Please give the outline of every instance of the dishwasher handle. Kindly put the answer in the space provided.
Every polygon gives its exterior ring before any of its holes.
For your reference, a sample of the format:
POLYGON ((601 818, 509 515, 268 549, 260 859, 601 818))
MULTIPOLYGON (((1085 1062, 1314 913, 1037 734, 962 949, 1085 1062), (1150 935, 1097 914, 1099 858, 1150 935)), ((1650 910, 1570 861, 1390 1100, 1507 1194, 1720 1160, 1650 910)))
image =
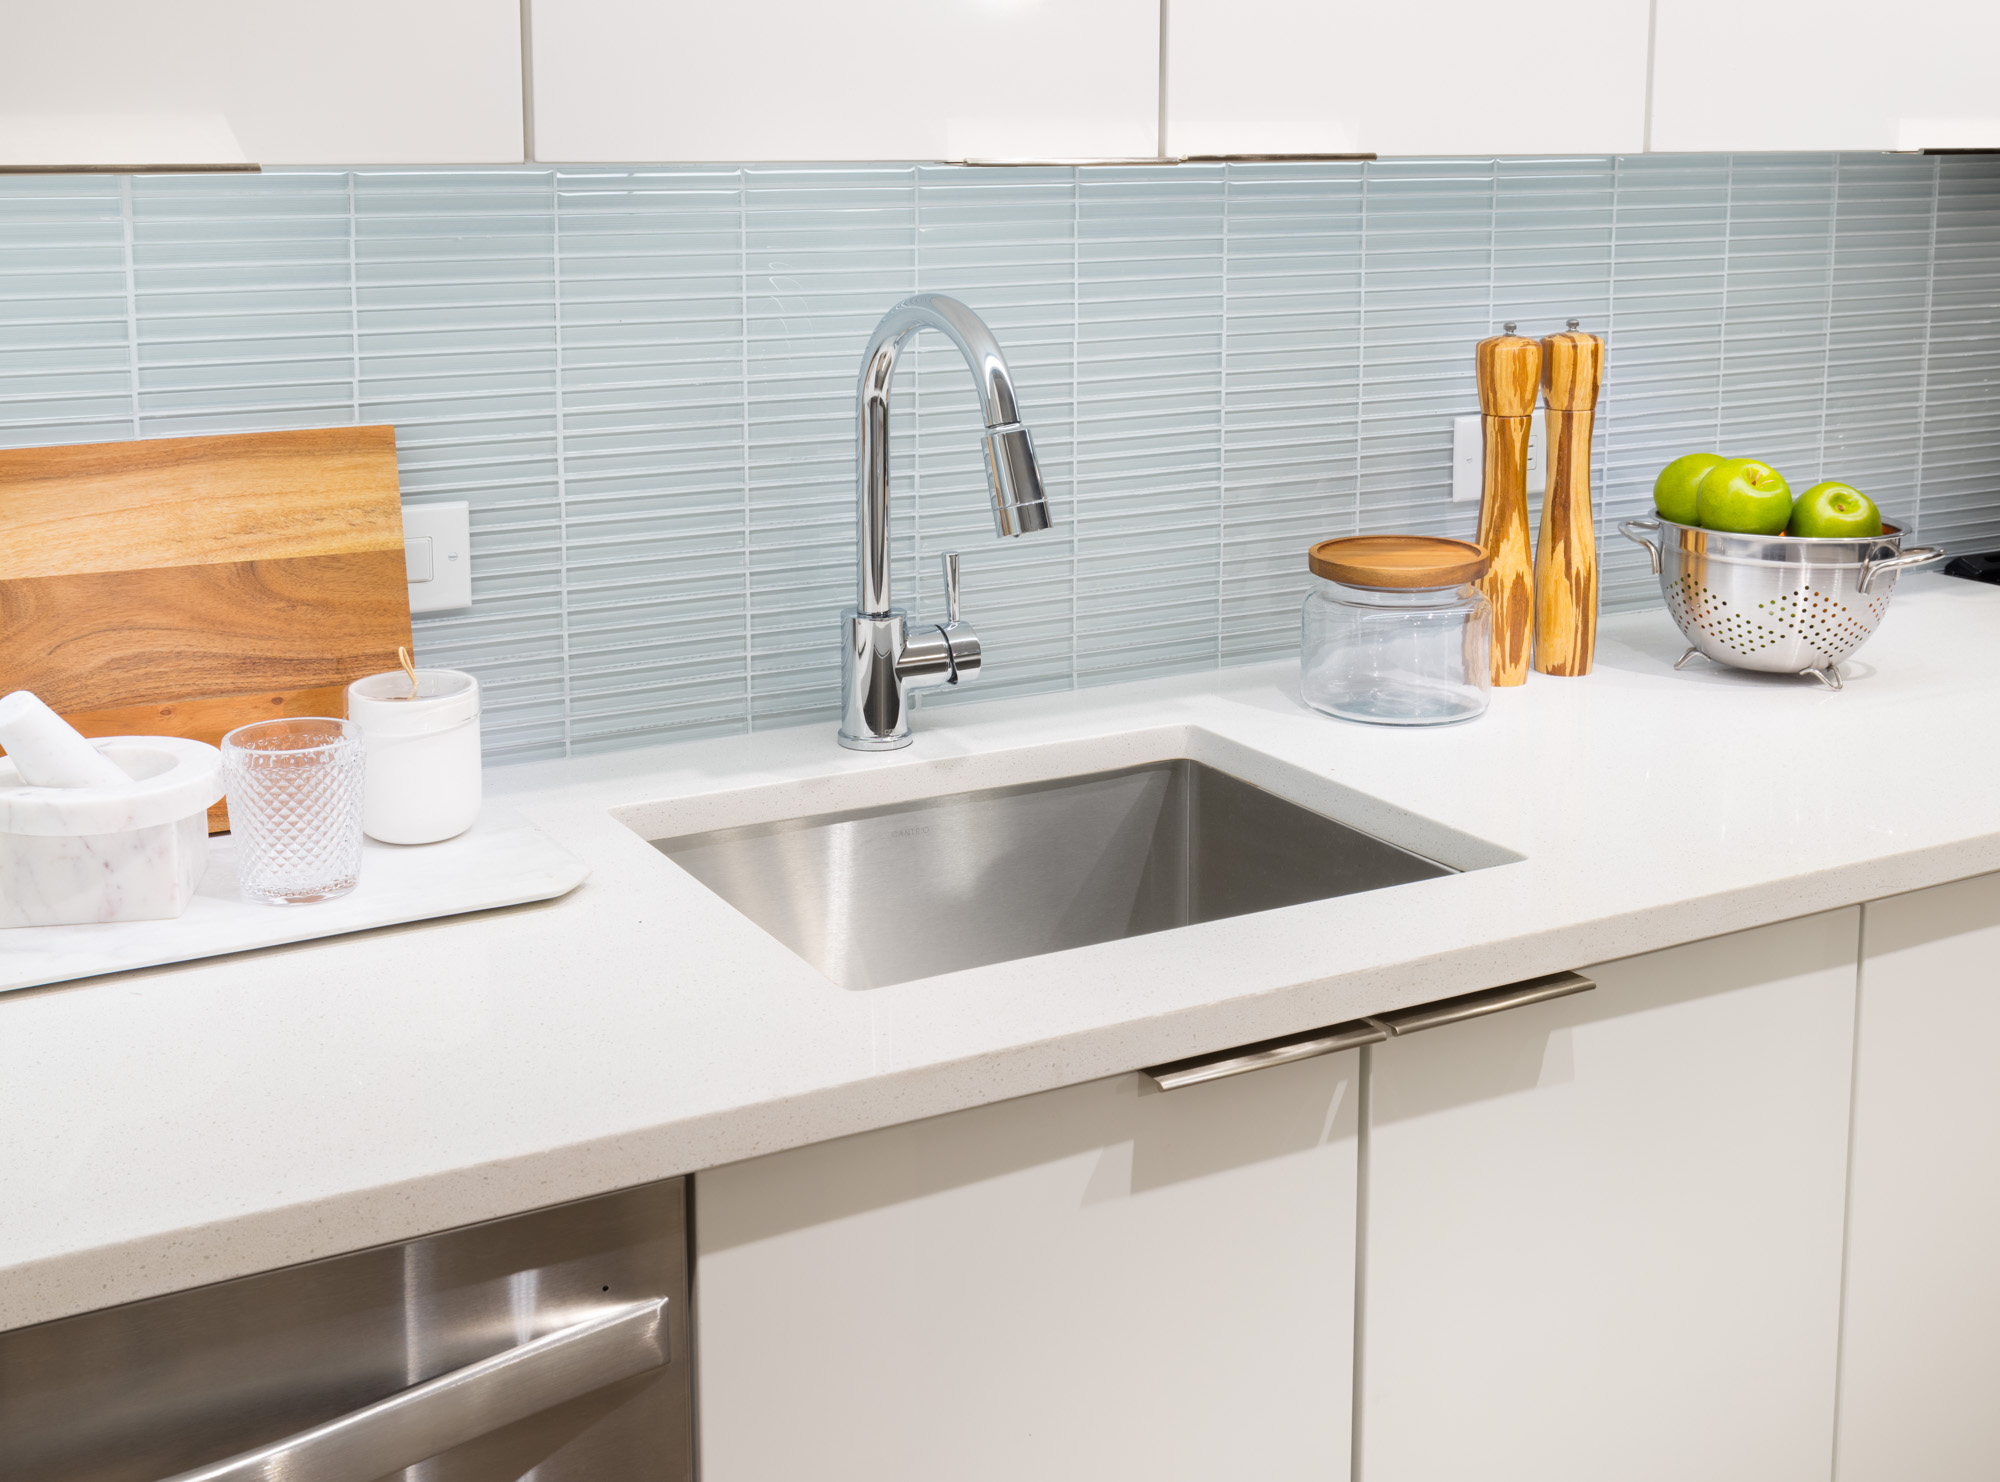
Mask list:
POLYGON ((1573 972, 1560 973, 1414 1006, 1277 1039, 1263 1041, 1153 1067, 1142 1072, 1166 1091, 1321 1055, 1594 989, 1594 980, 1573 972))
POLYGON ((424 1382, 321 1425, 215 1463, 176 1474, 165 1482, 371 1482, 545 1409, 668 1363, 667 1297, 624 1305, 424 1382))

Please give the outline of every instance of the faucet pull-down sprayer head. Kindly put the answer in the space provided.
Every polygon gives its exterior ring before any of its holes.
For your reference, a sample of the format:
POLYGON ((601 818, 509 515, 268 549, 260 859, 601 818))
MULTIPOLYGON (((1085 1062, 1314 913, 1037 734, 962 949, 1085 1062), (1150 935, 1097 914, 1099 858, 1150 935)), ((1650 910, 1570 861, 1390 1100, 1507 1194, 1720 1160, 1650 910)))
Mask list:
POLYGON ((1018 423, 988 430, 983 439, 985 458, 993 497, 996 534, 1003 538, 1047 530, 1052 523, 1038 464, 1027 427, 1018 423))

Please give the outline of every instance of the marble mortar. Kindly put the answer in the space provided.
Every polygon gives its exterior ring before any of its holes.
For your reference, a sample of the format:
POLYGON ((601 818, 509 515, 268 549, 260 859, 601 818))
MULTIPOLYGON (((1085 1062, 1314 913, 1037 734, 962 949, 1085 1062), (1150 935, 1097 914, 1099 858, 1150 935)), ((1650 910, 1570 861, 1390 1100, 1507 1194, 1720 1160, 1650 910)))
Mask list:
POLYGON ((0 757, 0 928, 165 919, 180 916, 191 902, 209 858, 206 811, 223 793, 219 750, 203 742, 166 737, 113 737, 93 743, 131 779, 125 786, 50 788, 25 786, 12 762, 0 757))

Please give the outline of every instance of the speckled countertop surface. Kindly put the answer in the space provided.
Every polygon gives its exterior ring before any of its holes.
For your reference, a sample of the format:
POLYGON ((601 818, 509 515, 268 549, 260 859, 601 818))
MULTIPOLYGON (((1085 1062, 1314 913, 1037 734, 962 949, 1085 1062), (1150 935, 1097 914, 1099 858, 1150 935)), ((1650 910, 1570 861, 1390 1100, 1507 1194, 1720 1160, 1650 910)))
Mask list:
POLYGON ((1497 692, 1489 715, 1467 726, 1415 731, 1350 726, 1306 712, 1295 699, 1296 665, 1279 664, 920 714, 917 744, 886 756, 841 752, 828 725, 489 772, 489 794, 524 813, 593 866, 582 888, 551 902, 0 996, 0 1328, 22 1325, 1339 1020, 2000 869, 2000 589, 1923 575, 1903 581, 1882 632, 1848 667, 1845 692, 1698 665, 1673 673, 1682 644, 1663 611, 1607 620, 1594 675, 1497 692), (1451 863, 1520 860, 1396 888, 862 992, 839 989, 694 882, 641 837, 1087 771, 1177 755, 1205 759, 1451 863))

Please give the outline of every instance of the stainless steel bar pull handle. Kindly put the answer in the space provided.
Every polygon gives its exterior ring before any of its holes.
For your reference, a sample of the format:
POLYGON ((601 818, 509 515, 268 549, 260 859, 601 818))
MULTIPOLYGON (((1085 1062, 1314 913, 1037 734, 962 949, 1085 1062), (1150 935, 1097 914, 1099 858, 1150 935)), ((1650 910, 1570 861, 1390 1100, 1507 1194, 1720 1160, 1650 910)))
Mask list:
POLYGON ((669 1362, 666 1297, 622 1306, 422 1383, 332 1421, 216 1463, 177 1474, 165 1482, 371 1482, 529 1415, 669 1362))
POLYGON ((1165 1091, 1317 1056, 1589 990, 1598 986, 1592 979, 1573 972, 1565 972, 1401 1009, 1396 1011, 1160 1065, 1142 1071, 1165 1091))

